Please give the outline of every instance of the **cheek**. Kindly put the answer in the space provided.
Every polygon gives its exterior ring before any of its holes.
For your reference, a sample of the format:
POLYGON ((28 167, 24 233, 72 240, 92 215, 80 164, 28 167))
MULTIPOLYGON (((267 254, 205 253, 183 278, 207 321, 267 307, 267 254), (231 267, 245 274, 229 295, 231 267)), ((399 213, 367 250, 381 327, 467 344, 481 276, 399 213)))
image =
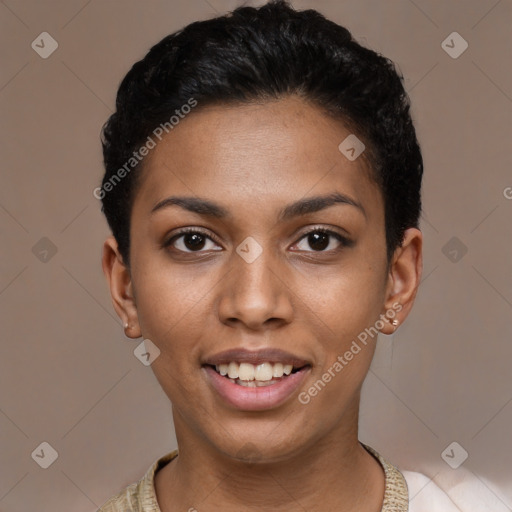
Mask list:
POLYGON ((202 308, 208 298, 207 292, 211 287, 204 286, 200 281, 168 273, 163 268, 153 274, 147 272, 140 282, 137 291, 137 310, 143 337, 151 339, 160 350, 160 354, 151 365, 152 370, 160 385, 172 403, 181 410, 190 407, 197 410, 201 408, 200 402, 195 403, 199 396, 197 373, 200 354, 200 340, 204 338, 204 334, 208 321, 202 308))
POLYGON ((315 354, 317 358, 317 365, 306 388, 302 390, 299 401, 313 412, 312 417, 322 417, 325 425, 335 425, 352 405, 367 374, 374 354, 377 335, 373 326, 379 317, 381 304, 376 291, 378 281, 372 271, 348 273, 327 279, 322 287, 311 287, 303 300, 311 308, 310 312, 304 311, 308 317, 305 321, 315 339, 315 354))
POLYGON ((204 331, 207 320, 202 309, 208 298, 208 290, 212 289, 202 280, 179 270, 164 266, 153 266, 147 265, 143 273, 138 274, 136 281, 136 292, 138 318, 143 337, 149 339, 155 343, 160 350, 160 354, 152 366, 156 374, 162 373, 161 377, 166 378, 162 372, 166 370, 175 375, 181 374, 185 376, 191 373, 185 369, 197 360, 197 353, 199 349, 195 342, 201 338, 200 333, 204 331))
POLYGON ((136 292, 136 303, 139 321, 144 336, 158 340, 164 341, 170 336, 175 338, 174 331, 182 328, 186 324, 197 321, 197 310, 201 308, 202 300, 207 299, 208 292, 212 287, 208 279, 201 277, 202 273, 195 264, 171 265, 165 254, 159 251, 157 253, 141 248, 137 251, 134 243, 133 276, 136 292))
POLYGON ((308 402, 318 414, 330 417, 335 423, 356 395, 368 372, 375 349, 377 332, 374 326, 381 312, 383 293, 383 267, 379 268, 377 263, 373 267, 367 260, 342 269, 338 268, 328 279, 323 279, 320 285, 307 287, 308 293, 302 297, 304 302, 310 306, 311 312, 306 323, 317 326, 316 347, 317 365, 309 387, 303 391, 303 403, 308 402))
POLYGON ((374 324, 380 313, 384 298, 385 288, 383 284, 383 275, 384 269, 373 266, 367 262, 362 262, 353 265, 333 268, 331 272, 318 279, 313 280, 306 275, 297 282, 296 290, 300 292, 301 302, 307 305, 306 311, 310 311, 311 322, 316 319, 315 323, 322 324, 324 329, 330 334, 330 348, 340 350, 366 328, 374 324))

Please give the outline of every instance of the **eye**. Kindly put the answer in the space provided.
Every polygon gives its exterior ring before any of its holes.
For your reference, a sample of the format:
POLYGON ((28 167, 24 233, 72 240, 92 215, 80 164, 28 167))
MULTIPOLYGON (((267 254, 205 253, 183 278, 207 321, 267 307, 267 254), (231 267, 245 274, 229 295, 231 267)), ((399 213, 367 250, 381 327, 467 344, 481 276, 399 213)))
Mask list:
POLYGON ((299 250, 304 250, 307 252, 327 252, 339 250, 342 247, 348 247, 353 245, 353 242, 337 232, 323 228, 315 227, 302 236, 298 244, 296 244, 299 250), (304 246, 309 245, 314 251, 310 251, 304 246))
POLYGON ((214 249, 211 245, 217 245, 212 238, 205 232, 196 228, 185 228, 175 234, 163 244, 165 248, 171 246, 179 251, 188 253, 197 252, 204 252, 201 250, 222 250, 222 248, 218 249, 214 249), (208 242, 210 242, 210 247, 208 247, 208 242))
MULTIPOLYGON (((171 246, 179 252, 192 253, 207 252, 208 250, 221 251, 223 250, 208 233, 197 228, 184 228, 163 243, 163 247, 167 247, 171 246)), ((334 231, 323 228, 315 227, 303 235, 300 240, 296 245, 298 249, 308 252, 329 252, 338 250, 342 247, 349 247, 353 245, 353 241, 334 231), (307 249, 306 245, 312 248, 312 251, 307 249)))

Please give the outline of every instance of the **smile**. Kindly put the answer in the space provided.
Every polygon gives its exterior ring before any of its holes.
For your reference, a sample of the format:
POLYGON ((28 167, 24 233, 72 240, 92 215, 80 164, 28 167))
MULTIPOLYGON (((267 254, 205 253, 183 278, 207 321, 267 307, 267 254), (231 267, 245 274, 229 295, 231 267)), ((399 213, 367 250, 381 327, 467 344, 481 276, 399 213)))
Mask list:
POLYGON ((292 364, 287 364, 266 362, 256 365, 244 362, 240 363, 234 361, 226 364, 215 365, 215 370, 222 376, 226 376, 238 384, 245 385, 250 387, 270 385, 276 382, 284 376, 290 375, 294 370, 296 371, 300 368, 294 368, 292 364))
POLYGON ((205 371, 209 382, 220 397, 229 405, 241 410, 263 410, 275 408, 285 402, 299 387, 311 368, 309 364, 298 368, 288 364, 266 362, 255 365, 248 363, 239 363, 233 362, 216 365, 206 365, 202 367, 205 371))

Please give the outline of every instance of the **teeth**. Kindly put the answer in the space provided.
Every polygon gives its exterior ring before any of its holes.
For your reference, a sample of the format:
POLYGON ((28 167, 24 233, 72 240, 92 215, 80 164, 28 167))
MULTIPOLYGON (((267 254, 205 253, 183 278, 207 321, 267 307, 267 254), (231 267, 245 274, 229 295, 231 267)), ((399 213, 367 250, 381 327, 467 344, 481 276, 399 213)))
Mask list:
POLYGON ((234 379, 238 378, 239 365, 235 362, 230 362, 228 366, 228 374, 229 378, 234 379))
MULTIPOLYGON (((242 363, 239 365, 238 372, 238 377, 240 380, 247 381, 253 381, 255 378, 255 368, 252 364, 246 363, 242 363)), ((257 379, 260 380, 262 379, 257 379)))
POLYGON ((273 365, 273 377, 279 377, 283 375, 283 366, 281 363, 277 363, 273 365))
POLYGON ((255 381, 245 381, 238 379, 237 378, 236 383, 245 387, 264 387, 269 386, 273 384, 277 381, 270 381, 264 382, 253 380, 255 381))
POLYGON ((238 382, 246 384, 252 387, 253 381, 262 382, 266 382, 270 381, 274 378, 280 378, 286 375, 290 375, 293 369, 293 365, 285 365, 278 363, 273 364, 269 362, 262 363, 256 366, 249 363, 243 363, 231 362, 228 364, 221 364, 215 366, 217 372, 234 380, 238 379, 238 382))
POLYGON ((273 366, 269 363, 262 363, 256 367, 254 375, 254 379, 260 381, 268 381, 272 379, 273 377, 273 366))

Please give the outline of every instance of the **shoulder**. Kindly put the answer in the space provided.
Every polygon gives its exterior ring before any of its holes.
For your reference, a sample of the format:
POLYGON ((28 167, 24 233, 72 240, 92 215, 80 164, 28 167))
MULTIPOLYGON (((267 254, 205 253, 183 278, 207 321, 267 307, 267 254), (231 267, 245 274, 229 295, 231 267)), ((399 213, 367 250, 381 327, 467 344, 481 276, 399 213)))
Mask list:
POLYGON ((492 485, 485 483, 483 479, 477 476, 468 469, 460 467, 456 470, 448 469, 441 469, 431 478, 422 473, 410 470, 400 469, 387 462, 380 454, 370 447, 361 443, 367 450, 379 460, 385 472, 386 478, 386 487, 382 511, 429 512, 510 512, 510 508, 491 489, 492 485))
POLYGON ((490 490, 490 486, 485 484, 470 471, 463 468, 455 470, 441 471, 435 475, 435 482, 427 476, 418 472, 403 470, 401 472, 407 483, 409 495, 409 512, 487 512, 491 510, 495 512, 510 512, 509 508, 490 490))
POLYGON ((126 487, 118 494, 113 496, 98 509, 98 512, 133 512, 141 510, 137 507, 137 503, 138 487, 140 482, 134 483, 126 487))
POLYGON ((154 477, 156 472, 177 456, 178 451, 174 450, 157 459, 147 470, 143 477, 139 481, 129 485, 116 495, 113 496, 99 508, 97 512, 160 512, 156 497, 154 485, 154 477))
POLYGON ((445 512, 459 512, 460 510, 445 492, 438 487, 429 477, 420 473, 411 471, 400 470, 405 479, 407 484, 409 497, 409 512, 432 512, 437 510, 445 512))

